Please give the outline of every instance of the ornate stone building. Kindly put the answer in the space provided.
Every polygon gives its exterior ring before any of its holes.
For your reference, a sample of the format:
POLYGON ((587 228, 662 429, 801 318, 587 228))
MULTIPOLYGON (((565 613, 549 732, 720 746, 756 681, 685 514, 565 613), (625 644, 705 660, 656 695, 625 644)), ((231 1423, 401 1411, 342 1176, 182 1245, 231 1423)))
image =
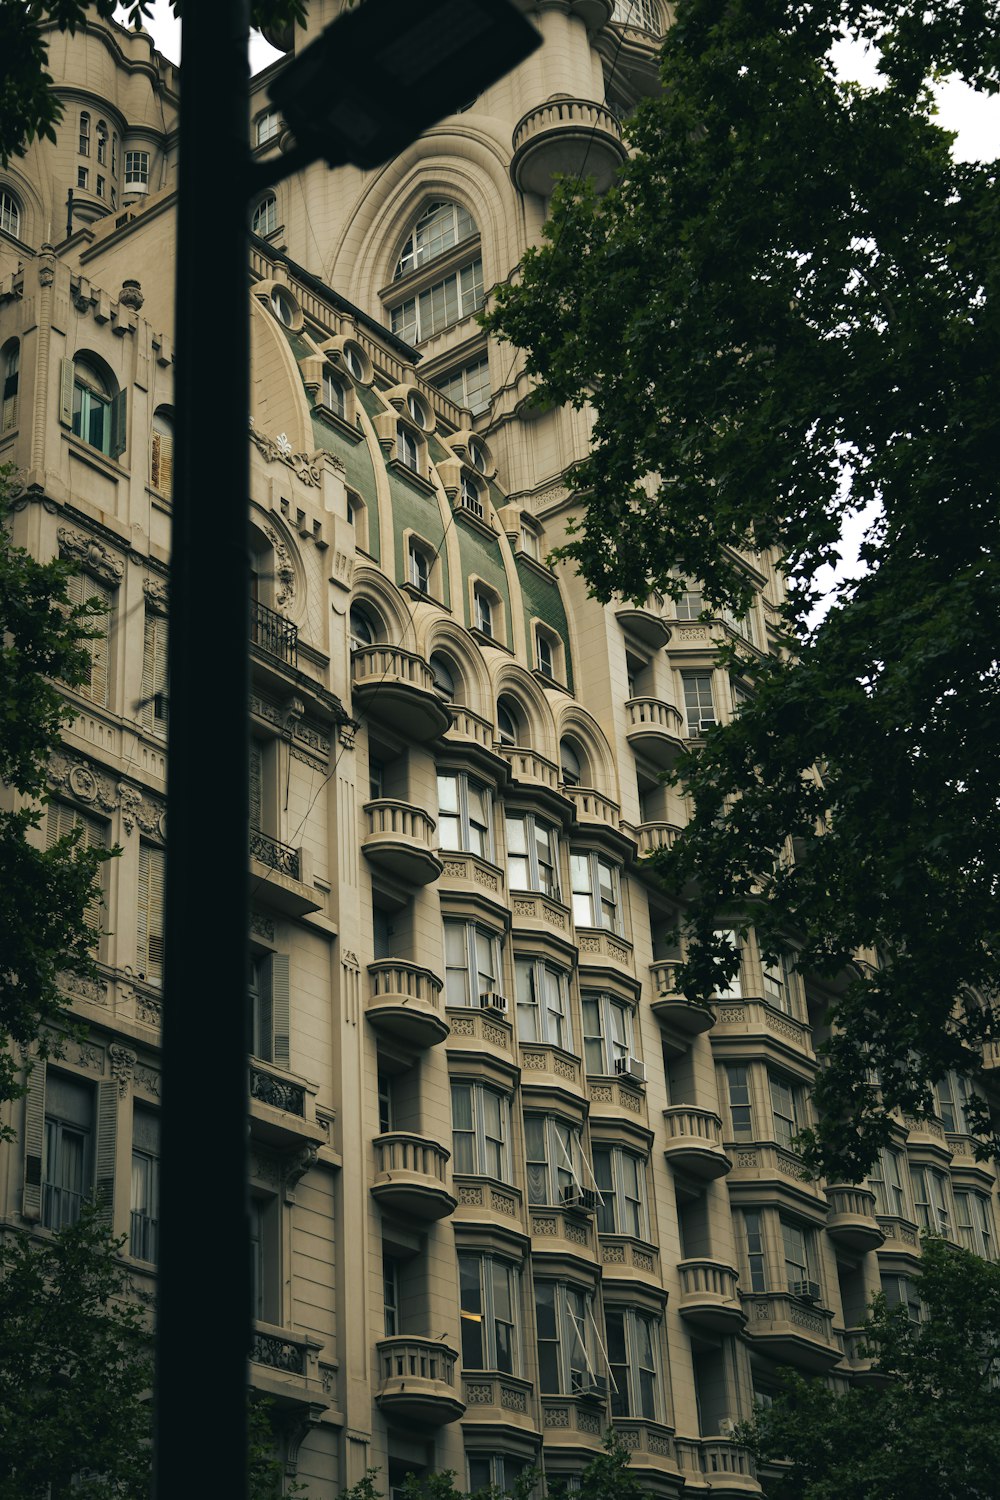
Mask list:
MULTIPOLYGON (((742 557, 757 594, 747 618, 704 621, 696 580, 680 603, 599 606, 573 574, 545 565, 577 505, 562 476, 589 439, 586 412, 532 410, 521 359, 486 341, 474 313, 540 234, 554 172, 583 169, 607 183, 624 154, 619 121, 656 83, 656 38, 668 15, 661 0, 525 0, 546 43, 527 63, 375 173, 312 167, 254 203, 248 293, 252 326, 252 729, 251 1116, 255 1297, 254 1384, 274 1395, 289 1468, 323 1498, 378 1465, 386 1487, 411 1470, 452 1467, 468 1485, 509 1484, 526 1463, 574 1476, 614 1422, 652 1494, 733 1497, 760 1493, 749 1459, 728 1437, 786 1363, 842 1383, 866 1377, 856 1332, 875 1289, 910 1303, 921 1225, 994 1255, 995 1177, 971 1156, 958 1080, 942 1082, 936 1120, 904 1122, 866 1187, 805 1183, 790 1142, 809 1114, 821 989, 788 966, 765 963, 750 933, 731 990, 703 1009, 673 993, 672 910, 644 863, 686 820, 684 800, 659 780, 684 746, 737 708, 744 687, 713 664, 716 641, 733 638, 747 655, 770 650, 781 585, 767 554, 742 557)), ((53 34, 50 62, 66 112, 57 137, 0 171, 0 459, 21 471, 16 537, 40 558, 62 553, 79 564, 79 590, 109 604, 53 775, 49 830, 81 822, 89 839, 122 847, 103 869, 100 982, 71 990, 90 1040, 36 1071, 0 1175, 2 1222, 51 1231, 100 1185, 139 1285, 155 1285, 170 473, 176 73, 143 34, 93 20, 73 38, 53 34)), ((250 128, 260 156, 287 146, 265 88, 279 61, 254 81, 250 128)), ((336 0, 313 0, 299 48, 338 11, 336 0)), ((211 783, 206 769, 204 899, 211 905, 211 783)), ((205 339, 212 342, 211 276, 205 278, 205 339)), ((205 495, 204 546, 213 547, 211 495, 205 495)))

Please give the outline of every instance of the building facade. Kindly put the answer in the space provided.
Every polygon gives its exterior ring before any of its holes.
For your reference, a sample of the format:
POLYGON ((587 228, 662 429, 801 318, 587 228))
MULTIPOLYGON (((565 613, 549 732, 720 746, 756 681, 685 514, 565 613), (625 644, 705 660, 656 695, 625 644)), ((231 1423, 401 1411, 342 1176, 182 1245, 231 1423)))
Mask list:
MULTIPOLYGON (((688 1004, 673 988, 677 915, 645 864, 686 822, 685 800, 660 780, 682 750, 739 709, 744 684, 714 664, 720 639, 751 655, 772 650, 782 583, 768 554, 741 557, 756 599, 745 619, 704 619, 696 579, 681 600, 600 606, 574 574, 545 564, 578 505, 563 476, 588 443, 587 412, 536 410, 520 357, 487 341, 474 314, 540 234, 555 172, 583 170, 608 183, 624 155, 619 120, 656 85, 656 40, 669 16, 659 0, 541 0, 527 5, 546 42, 525 64, 376 173, 311 167, 252 204, 251 610, 251 1112, 255 1320, 252 1383, 272 1396, 287 1467, 318 1497, 331 1496, 375 1466, 386 1491, 410 1471, 454 1468, 460 1483, 508 1485, 527 1464, 572 1479, 616 1426, 651 1494, 735 1497, 760 1493, 762 1483, 729 1434, 788 1364, 843 1384, 866 1378, 858 1331, 875 1290, 920 1311, 911 1287, 922 1227, 994 1256, 996 1177, 972 1156, 960 1079, 942 1080, 935 1119, 903 1120, 866 1186, 805 1182, 791 1142, 806 1122, 827 995, 818 983, 739 937, 740 973, 709 1007, 688 1004)), ((0 1155, 2 1224, 57 1229, 100 1187, 139 1287, 155 1288, 172 416, 172 309, 177 77, 145 34, 94 20, 73 37, 52 33, 49 65, 66 110, 58 135, 0 171, 0 460, 19 470, 15 538, 42 559, 61 553, 78 563, 78 592, 108 606, 52 777, 45 836, 75 824, 122 854, 103 866, 99 982, 69 988, 89 1040, 33 1071, 28 1099, 6 1111, 18 1141, 0 1155)), ((260 157, 289 143, 265 89, 280 60, 254 81, 250 130, 260 157)), ((205 931, 191 942, 191 963, 211 932, 211 725, 205 725, 205 931)), ((308 31, 271 39, 301 49, 341 5, 313 0, 308 31)), ((210 232, 206 230, 205 339, 211 344, 210 232)), ((213 546, 211 495, 205 494, 204 546, 213 546)))

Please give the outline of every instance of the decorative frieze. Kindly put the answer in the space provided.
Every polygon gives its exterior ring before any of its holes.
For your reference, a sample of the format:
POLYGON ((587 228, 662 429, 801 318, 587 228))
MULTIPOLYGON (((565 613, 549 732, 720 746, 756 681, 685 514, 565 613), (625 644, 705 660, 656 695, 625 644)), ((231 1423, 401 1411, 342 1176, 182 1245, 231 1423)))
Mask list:
POLYGON ((110 1069, 112 1077, 117 1081, 119 1097, 123 1099, 127 1096, 132 1079, 137 1060, 136 1052, 117 1044, 111 1044, 109 1048, 110 1069))
POLYGON ((113 587, 118 587, 124 575, 124 559, 93 537, 61 525, 56 531, 61 553, 66 557, 75 561, 95 578, 113 587))
POLYGON ((280 462, 289 468, 303 484, 309 487, 321 487, 322 477, 317 455, 293 451, 286 434, 282 433, 273 439, 259 430, 251 416, 249 434, 252 442, 267 462, 280 462))

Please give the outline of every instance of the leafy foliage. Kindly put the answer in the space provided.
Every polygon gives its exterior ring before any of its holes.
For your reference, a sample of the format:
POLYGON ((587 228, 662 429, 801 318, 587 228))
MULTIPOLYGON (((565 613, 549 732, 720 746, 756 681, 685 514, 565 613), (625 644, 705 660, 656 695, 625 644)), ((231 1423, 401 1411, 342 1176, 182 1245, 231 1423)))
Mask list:
POLYGON ((659 865, 672 889, 690 894, 688 961, 679 977, 690 999, 707 998, 735 963, 712 929, 736 919, 755 925, 768 954, 795 948, 798 966, 836 985, 816 1095, 821 1124, 803 1138, 807 1164, 836 1178, 859 1178, 887 1136, 890 1109, 927 1110, 931 1083, 949 1067, 972 1070, 993 1030, 1000 832, 1000 685, 995 638, 1000 576, 995 544, 1000 417, 992 386, 999 350, 1000 205, 994 164, 957 164, 935 119, 928 80, 943 69, 992 94, 1000 81, 1000 34, 994 9, 969 0, 930 6, 844 0, 681 0, 662 55, 662 96, 642 104, 627 128, 635 153, 603 199, 574 181, 556 191, 544 245, 527 253, 517 283, 499 289, 486 326, 524 348, 541 400, 593 407, 593 450, 571 476, 588 503, 560 557, 578 566, 598 599, 680 594, 683 579, 702 581, 711 612, 747 607, 761 554, 781 564, 788 600, 769 616, 775 655, 734 647, 721 661, 753 694, 737 716, 676 768, 694 803, 694 818, 659 865), (836 560, 844 518, 869 503, 879 509, 863 543, 864 577, 842 585, 824 618, 813 620, 820 567, 836 560), (829 53, 845 32, 881 48, 885 85, 873 90, 838 80, 829 53), (861 949, 877 949, 880 971, 851 967, 861 949))
POLYGON ((149 1397, 153 1369, 145 1311, 132 1294, 128 1273, 115 1256, 121 1242, 109 1239, 93 1205, 86 1207, 78 1223, 37 1244, 24 1233, 9 1234, 0 1244, 0 1428, 4 1435, 0 1451, 0 1500, 61 1500, 69 1494, 87 1500, 141 1500, 150 1492, 149 1397))
MULTIPOLYGON (((565 1481, 550 1477, 546 1482, 546 1493, 555 1500, 565 1500, 569 1493, 581 1496, 583 1500, 642 1500, 645 1493, 630 1464, 630 1452, 614 1428, 609 1428, 604 1439, 603 1452, 595 1455, 582 1471, 578 1487, 571 1492, 565 1481)), ((456 1487, 454 1471, 440 1471, 421 1476, 408 1474, 402 1488, 407 1500, 502 1500, 505 1495, 512 1500, 530 1500, 538 1494, 542 1476, 536 1468, 528 1468, 521 1473, 509 1491, 502 1491, 493 1486, 468 1494, 456 1487)), ((338 1500, 383 1500, 377 1485, 378 1469, 372 1467, 352 1486, 342 1491, 338 1500)))
MULTIPOLYGON (((0 166, 7 166, 11 155, 20 155, 35 137, 56 141, 56 129, 62 118, 62 107, 52 91, 52 79, 46 70, 47 50, 42 29, 49 24, 72 33, 85 24, 89 12, 105 19, 113 19, 119 0, 48 0, 39 4, 26 5, 23 0, 0 0, 0 55, 5 61, 0 83, 0 166)), ((282 25, 306 19, 307 0, 255 0, 251 7, 251 23, 257 27, 282 25)), ((127 20, 137 25, 152 12, 152 0, 135 0, 128 5, 127 20)), ((173 0, 173 8, 180 14, 182 0, 173 0)))
POLYGON ((33 802, 17 809, 0 809, 0 864, 5 874, 0 886, 0 1100, 18 1097, 23 1087, 17 1082, 22 1065, 18 1052, 36 1043, 43 1055, 53 1043, 45 1029, 54 1023, 69 1027, 66 1002, 57 982, 62 973, 88 978, 97 973, 91 950, 95 935, 83 917, 99 864, 115 851, 82 847, 79 828, 44 850, 28 842, 28 833, 40 827, 44 814, 46 765, 59 740, 62 726, 73 719, 74 711, 53 680, 78 686, 90 668, 85 642, 93 633, 92 620, 102 607, 96 599, 71 606, 66 588, 74 566, 61 558, 42 565, 11 543, 6 523, 15 494, 10 466, 0 468, 0 782, 33 802))
POLYGON ((926 1239, 917 1285, 926 1317, 918 1324, 909 1323, 905 1307, 888 1308, 879 1294, 866 1327, 868 1352, 885 1379, 836 1394, 823 1381, 787 1374, 783 1393, 737 1434, 763 1462, 785 1459, 789 1465, 767 1489, 773 1500, 908 1500, 915 1494, 930 1494, 937 1500, 985 1500, 996 1495, 1000 1447, 1000 1397, 998 1355, 1000 1348, 1000 1267, 939 1240, 926 1239))

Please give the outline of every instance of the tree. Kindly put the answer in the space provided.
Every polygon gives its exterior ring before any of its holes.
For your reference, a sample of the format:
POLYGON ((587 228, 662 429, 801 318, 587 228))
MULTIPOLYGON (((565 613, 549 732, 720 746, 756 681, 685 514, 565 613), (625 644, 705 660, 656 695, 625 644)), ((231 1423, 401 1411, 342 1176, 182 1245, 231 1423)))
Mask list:
POLYGON ((0 808, 0 940, 0 1100, 20 1097, 24 1051, 35 1045, 44 1056, 57 1044, 56 1034, 73 1028, 66 998, 59 987, 60 975, 92 977, 97 973, 92 948, 96 934, 85 918, 99 864, 117 851, 83 846, 79 827, 42 849, 28 842, 29 831, 40 828, 47 799, 46 770, 51 753, 59 744, 61 727, 73 719, 74 711, 57 684, 78 686, 90 670, 86 643, 93 633, 91 621, 103 609, 97 598, 71 605, 67 588, 75 565, 61 558, 42 565, 9 541, 8 520, 15 493, 12 468, 0 466, 0 784, 31 801, 18 808, 0 808))
POLYGON ((109 1239, 96 1207, 89 1205, 76 1224, 38 1243, 26 1233, 9 1234, 0 1244, 0 1456, 0 1500, 106 1500, 145 1500, 150 1483, 149 1408, 152 1362, 146 1311, 133 1295, 128 1272, 115 1255, 122 1242, 109 1239))
MULTIPOLYGON (((855 1181, 888 1138, 890 1110, 929 1111, 931 1084, 951 1067, 970 1072, 996 1029, 1000 756, 1000 674, 996 665, 998 408, 992 384, 999 350, 1000 209, 994 164, 956 164, 947 133, 934 123, 930 79, 952 71, 988 94, 1000 87, 1000 28, 993 5, 863 3, 857 0, 680 0, 662 55, 662 95, 641 105, 626 129, 635 153, 605 197, 574 181, 556 191, 543 246, 526 254, 517 283, 499 288, 486 326, 524 349, 542 401, 593 407, 593 451, 570 475, 586 507, 558 557, 578 566, 598 600, 680 594, 684 580, 701 580, 709 612, 746 610, 759 553, 778 561, 788 587, 771 656, 734 644, 719 660, 750 693, 739 714, 678 763, 677 778, 693 799, 692 821, 658 865, 670 887, 686 895, 688 952, 679 980, 690 999, 706 999, 735 968, 735 955, 714 929, 752 922, 769 957, 791 949, 797 966, 840 987, 822 1024, 831 1029, 815 1091, 821 1124, 801 1137, 808 1167, 855 1181), (840 584, 824 617, 814 619, 821 566, 836 560, 844 517, 874 501, 879 510, 863 541, 864 577, 840 584), (866 89, 836 78, 830 47, 846 33, 880 49, 884 86, 866 89), (851 963, 862 949, 877 950, 878 967, 851 963)), ((987 1112, 975 1120, 989 1151, 987 1112)))
MULTIPOLYGON (((0 91, 0 166, 6 166, 12 154, 19 154, 36 137, 54 141, 63 110, 52 90, 52 78, 46 71, 47 49, 42 28, 49 22, 72 33, 85 24, 88 12, 110 20, 119 8, 119 0, 50 0, 46 3, 26 5, 23 0, 0 0, 0 54, 4 59, 4 71, 0 91)), ((307 0, 255 0, 251 7, 252 24, 259 27, 280 27, 305 19, 307 0)), ((128 20, 138 26, 152 11, 152 0, 129 0, 128 20)), ((173 0, 175 10, 181 7, 173 0)))
POLYGON ((761 1462, 786 1461, 766 1490, 771 1500, 901 1500, 923 1492, 939 1500, 989 1500, 997 1495, 1000 1458, 1000 1267, 938 1239, 926 1239, 915 1287, 922 1305, 922 1321, 911 1323, 906 1306, 887 1307, 883 1294, 876 1297, 866 1328, 867 1348, 879 1379, 837 1394, 823 1381, 787 1374, 782 1393, 737 1434, 761 1462))

